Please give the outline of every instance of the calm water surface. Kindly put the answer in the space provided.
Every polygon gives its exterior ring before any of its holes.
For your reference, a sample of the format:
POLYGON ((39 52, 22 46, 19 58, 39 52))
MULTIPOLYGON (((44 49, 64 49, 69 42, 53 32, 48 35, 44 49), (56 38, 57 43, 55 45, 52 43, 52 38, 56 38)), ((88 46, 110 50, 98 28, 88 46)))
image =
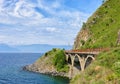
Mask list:
POLYGON ((36 60, 42 55, 38 53, 0 53, 0 84, 67 84, 69 83, 68 79, 65 78, 55 77, 50 76, 41 74, 34 73, 21 70, 23 69, 21 68, 25 65, 31 64, 32 63, 36 61, 34 60, 36 60))

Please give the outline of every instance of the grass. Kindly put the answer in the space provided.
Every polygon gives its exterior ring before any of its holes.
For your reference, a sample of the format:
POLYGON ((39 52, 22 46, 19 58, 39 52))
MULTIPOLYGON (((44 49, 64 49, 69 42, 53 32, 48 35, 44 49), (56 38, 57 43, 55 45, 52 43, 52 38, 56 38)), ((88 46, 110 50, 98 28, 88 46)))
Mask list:
POLYGON ((117 45, 118 36, 118 32, 120 29, 120 0, 108 0, 104 3, 103 3, 101 7, 97 9, 95 13, 89 18, 87 22, 83 24, 81 31, 82 32, 79 32, 75 41, 74 48, 74 49, 78 49, 95 48, 111 48, 111 50, 107 52, 103 52, 97 56, 96 60, 86 68, 84 72, 80 72, 80 74, 76 76, 76 77, 71 80, 71 84, 120 84, 120 45, 117 45), (86 31, 87 32, 86 36, 84 36, 84 31, 86 31), (87 37, 87 33, 89 35, 89 39, 88 37, 86 41, 85 38, 87 37))
POLYGON ((120 77, 120 48, 116 48, 110 51, 111 52, 103 53, 101 54, 98 59, 99 59, 100 66, 101 65, 105 67, 109 68, 113 71, 114 71, 116 75, 120 77))
MULTIPOLYGON (((115 47, 117 46, 118 30, 120 30, 120 14, 119 16, 120 11, 119 9, 120 7, 119 2, 120 4, 120 0, 108 0, 107 2, 106 0, 106 4, 105 2, 101 7, 97 9, 95 13, 89 18, 87 22, 83 24, 82 30, 85 30, 85 28, 89 30, 88 34, 89 34, 90 37, 89 38, 84 44, 85 45, 79 46, 77 46, 76 49, 85 48, 98 48, 111 47, 115 47)), ((79 40, 79 35, 78 37, 77 35, 78 39, 77 37, 76 40, 75 45, 82 44, 83 44, 83 41, 84 39, 79 40)), ((82 34, 77 34, 80 35, 82 34)))
POLYGON ((47 52, 35 62, 38 66, 38 67, 42 65, 41 64, 45 66, 50 67, 52 66, 55 67, 58 72, 68 72, 69 70, 69 68, 65 60, 66 60, 65 53, 64 55, 64 50, 59 49, 57 48, 53 48, 53 49, 47 52))
POLYGON ((96 59, 92 64, 89 64, 91 65, 87 67, 84 72, 80 72, 80 74, 76 76, 76 77, 71 80, 71 84, 120 84, 120 47, 112 49, 108 52, 102 52, 96 59))

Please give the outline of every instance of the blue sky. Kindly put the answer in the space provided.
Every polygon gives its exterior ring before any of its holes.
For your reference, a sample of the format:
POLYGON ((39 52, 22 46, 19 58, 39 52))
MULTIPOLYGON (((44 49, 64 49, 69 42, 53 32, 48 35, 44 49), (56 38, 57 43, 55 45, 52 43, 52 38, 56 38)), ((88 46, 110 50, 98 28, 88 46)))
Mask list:
POLYGON ((0 44, 2 43, 10 45, 20 45, 39 44, 43 44, 62 45, 69 45, 67 44, 73 45, 74 40, 81 27, 82 23, 86 21, 89 16, 102 4, 102 0, 0 0, 0 44))

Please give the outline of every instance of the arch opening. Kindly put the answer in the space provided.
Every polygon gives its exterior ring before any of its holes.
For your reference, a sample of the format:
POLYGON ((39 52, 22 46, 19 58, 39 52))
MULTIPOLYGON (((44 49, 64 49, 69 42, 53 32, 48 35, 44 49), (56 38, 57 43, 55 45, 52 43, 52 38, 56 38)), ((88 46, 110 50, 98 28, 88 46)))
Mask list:
POLYGON ((80 62, 78 56, 75 56, 74 61, 74 67, 75 67, 79 70, 81 70, 80 62))
POLYGON ((68 55, 68 64, 72 64, 72 61, 70 55, 68 55))
POLYGON ((90 65, 93 60, 93 57, 89 56, 90 57, 87 57, 84 68, 85 68, 90 65))

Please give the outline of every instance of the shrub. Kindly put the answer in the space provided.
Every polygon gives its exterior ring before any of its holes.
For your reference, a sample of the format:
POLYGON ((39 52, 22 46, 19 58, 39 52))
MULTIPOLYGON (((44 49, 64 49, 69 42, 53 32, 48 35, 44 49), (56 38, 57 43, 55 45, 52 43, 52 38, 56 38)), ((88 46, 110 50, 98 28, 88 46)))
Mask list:
POLYGON ((57 71, 61 71, 66 72, 70 69, 67 67, 66 58, 63 50, 61 50, 54 56, 53 63, 55 67, 56 67, 57 71))
POLYGON ((49 54, 46 52, 45 55, 46 56, 49 54))
POLYGON ((82 27, 84 29, 86 29, 86 23, 84 21, 82 27))
POLYGON ((82 40, 80 41, 83 46, 85 43, 85 42, 86 41, 82 40))
POLYGON ((115 74, 110 74, 105 78, 109 81, 115 80, 116 77, 115 74))
POLYGON ((112 67, 112 68, 115 72, 117 75, 118 76, 120 76, 120 62, 115 62, 112 67))
POLYGON ((55 48, 53 48, 53 51, 56 52, 58 50, 55 48))

